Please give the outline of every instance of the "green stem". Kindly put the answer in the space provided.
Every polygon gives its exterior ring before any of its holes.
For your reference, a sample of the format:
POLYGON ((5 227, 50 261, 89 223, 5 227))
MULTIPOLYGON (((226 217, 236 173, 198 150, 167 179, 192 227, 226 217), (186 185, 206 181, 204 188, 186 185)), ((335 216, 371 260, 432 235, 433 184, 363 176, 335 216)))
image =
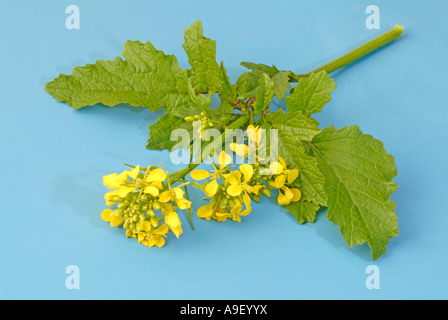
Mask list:
MULTIPOLYGON (((335 60, 320 67, 308 73, 304 74, 297 74, 296 77, 300 78, 307 77, 311 74, 324 70, 328 73, 331 73, 361 58, 383 46, 391 42, 400 37, 404 29, 404 27, 400 25, 397 25, 392 29, 370 41, 364 44, 359 47, 335 60)), ((297 82, 297 79, 294 80, 291 82, 297 82)))
MULTIPOLYGON (((188 216, 189 220, 192 230, 195 230, 194 227, 192 219, 192 210, 191 205, 188 209, 188 216)), ((186 195, 187 200, 190 200, 189 197, 187 185, 184 186, 184 187, 186 195)))

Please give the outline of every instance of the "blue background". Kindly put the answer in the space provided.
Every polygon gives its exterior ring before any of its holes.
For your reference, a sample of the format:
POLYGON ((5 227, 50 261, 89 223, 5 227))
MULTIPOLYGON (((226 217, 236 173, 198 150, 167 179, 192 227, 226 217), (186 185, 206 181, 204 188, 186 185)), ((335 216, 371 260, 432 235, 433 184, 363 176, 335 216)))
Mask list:
MULTIPOLYGON (((433 299, 448 298, 447 212, 445 202, 447 195, 447 84, 448 58, 447 23, 448 2, 444 1, 213 1, 2 1, 0 7, 0 151, 0 298, 7 299, 433 299), (183 30, 196 20, 202 20, 206 37, 217 40, 217 61, 224 60, 233 82, 244 70, 240 61, 261 62, 299 73, 314 69, 399 24, 406 28, 401 39, 331 75, 338 85, 332 100, 317 117, 322 128, 333 123, 337 128, 357 123, 363 131, 384 142, 387 151, 395 156, 399 175, 394 179, 400 186, 392 198, 397 204, 400 235, 389 242, 387 254, 372 263, 368 245, 349 248, 339 233, 339 228, 327 220, 325 209, 320 212, 315 224, 297 225, 295 218, 266 198, 241 223, 204 221, 194 217, 195 231, 190 230, 185 214, 181 216, 184 232, 179 240, 171 234, 164 248, 148 248, 125 236, 123 229, 111 228, 99 218, 105 205, 103 196, 107 189, 102 183, 102 175, 124 170, 123 162, 145 165, 162 163, 172 172, 178 168, 169 162, 169 152, 145 150, 149 127, 162 113, 122 105, 112 108, 99 105, 75 111, 44 92, 44 85, 61 73, 70 74, 73 67, 121 55, 125 40, 151 41, 158 49, 177 56, 182 67, 188 67, 186 54, 182 50, 183 30), (381 30, 367 30, 365 8, 372 3, 380 6, 381 30), (381 271, 380 290, 368 290, 365 285, 367 265, 376 264, 381 271), (71 4, 79 5, 81 29, 67 30, 65 7, 71 4), (67 265, 77 265, 80 270, 80 290, 68 290, 65 285, 67 265)), ((195 209, 204 204, 198 191, 192 193, 195 209)), ((284 102, 274 102, 275 107, 285 107, 284 102)))

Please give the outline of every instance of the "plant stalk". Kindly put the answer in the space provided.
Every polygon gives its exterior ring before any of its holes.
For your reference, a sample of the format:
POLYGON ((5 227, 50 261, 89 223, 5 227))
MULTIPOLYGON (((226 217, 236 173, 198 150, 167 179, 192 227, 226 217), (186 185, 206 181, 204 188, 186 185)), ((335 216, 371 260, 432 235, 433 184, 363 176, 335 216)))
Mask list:
MULTIPOLYGON (((401 36, 403 32, 404 27, 400 25, 396 25, 395 27, 372 40, 364 44, 350 52, 312 71, 305 74, 296 74, 295 77, 300 78, 307 77, 313 73, 316 73, 320 71, 325 70, 328 74, 346 66, 351 63, 361 58, 395 40, 401 36)), ((290 82, 297 82, 297 79, 295 79, 290 82)))

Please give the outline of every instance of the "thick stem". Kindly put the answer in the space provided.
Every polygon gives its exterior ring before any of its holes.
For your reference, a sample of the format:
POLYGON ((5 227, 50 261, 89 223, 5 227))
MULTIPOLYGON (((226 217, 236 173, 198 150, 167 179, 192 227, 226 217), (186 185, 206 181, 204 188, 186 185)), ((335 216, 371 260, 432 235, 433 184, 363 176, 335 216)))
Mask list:
POLYGON ((400 25, 397 25, 392 29, 370 41, 364 44, 359 47, 335 60, 320 67, 308 73, 304 74, 297 74, 296 77, 300 78, 309 76, 310 74, 318 72, 324 70, 328 73, 333 72, 361 58, 383 46, 391 42, 400 37, 404 29, 404 27, 400 25))

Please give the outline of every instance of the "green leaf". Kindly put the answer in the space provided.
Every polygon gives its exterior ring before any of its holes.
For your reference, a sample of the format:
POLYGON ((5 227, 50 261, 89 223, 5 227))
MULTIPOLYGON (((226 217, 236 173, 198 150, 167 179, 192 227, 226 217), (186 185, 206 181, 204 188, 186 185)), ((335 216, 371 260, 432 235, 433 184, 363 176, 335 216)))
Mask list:
POLYGON ((245 67, 254 71, 258 74, 260 75, 263 73, 265 73, 272 77, 280 71, 273 65, 274 66, 268 66, 263 64, 259 64, 248 62, 241 62, 240 64, 245 67))
POLYGON ((258 115, 265 111, 267 107, 271 102, 274 94, 273 85, 272 81, 266 73, 265 73, 260 76, 258 83, 258 86, 256 94, 256 99, 253 104, 254 114, 258 115))
POLYGON ((236 91, 236 85, 231 84, 225 68, 224 67, 223 62, 221 62, 219 76, 220 80, 220 84, 219 95, 220 99, 229 103, 233 103, 237 102, 238 98, 236 91))
POLYGON ((320 206, 312 202, 308 201, 302 201, 302 200, 297 202, 293 202, 286 206, 286 210, 293 214, 297 219, 298 223, 303 224, 301 223, 306 223, 308 222, 313 223, 315 222, 316 214, 320 206))
POLYGON ((100 103, 110 106, 114 106, 121 103, 127 103, 133 106, 146 107, 154 111, 163 106, 176 107, 188 104, 187 81, 187 72, 179 67, 177 59, 171 55, 165 55, 162 51, 156 50, 150 42, 143 44, 139 41, 127 41, 123 55, 125 60, 119 57, 112 61, 108 60, 100 60, 82 67, 75 67, 71 76, 62 74, 45 86, 46 91, 59 101, 65 102, 75 109, 100 103))
POLYGON ((203 30, 201 21, 196 21, 189 28, 184 31, 184 36, 185 40, 183 47, 187 54, 189 63, 193 69, 191 77, 193 85, 199 92, 206 92, 213 94, 217 91, 220 86, 220 76, 219 78, 220 68, 216 61, 216 41, 210 39, 203 36, 203 30))
POLYGON ((274 92, 278 99, 281 100, 283 99, 286 93, 291 87, 290 83, 289 82, 290 76, 292 72, 288 71, 280 71, 272 77, 274 92))
POLYGON ((217 112, 222 115, 225 114, 231 114, 233 110, 233 106, 228 103, 229 102, 224 101, 223 100, 217 109, 217 112))
POLYGON ((282 109, 274 113, 268 113, 262 123, 262 128, 267 129, 277 129, 278 135, 278 153, 285 161, 289 168, 297 168, 300 174, 293 184, 302 192, 302 200, 310 201, 318 205, 326 205, 326 194, 323 188, 324 182, 324 178, 317 165, 317 160, 313 157, 306 154, 301 141, 309 141, 321 131, 317 127, 317 121, 311 118, 306 117, 299 111, 289 113, 285 113, 282 109))
POLYGON ((184 118, 188 116, 192 116, 200 114, 202 112, 211 112, 210 106, 211 104, 211 97, 207 95, 201 94, 197 94, 191 83, 191 79, 188 79, 187 84, 188 97, 190 102, 188 106, 184 107, 165 107, 165 113, 173 115, 179 117, 184 118))
POLYGON ((300 79, 298 84, 290 95, 285 99, 289 111, 294 111, 298 110, 302 111, 306 116, 315 113, 320 112, 325 104, 331 100, 331 93, 336 87, 335 83, 324 70, 316 73, 313 73, 308 77, 300 79))
POLYGON ((280 101, 282 100, 287 91, 291 88, 289 81, 295 74, 290 71, 280 71, 274 66, 269 66, 262 64, 258 64, 247 62, 243 62, 240 64, 252 70, 251 72, 247 72, 242 74, 238 80, 237 85, 238 95, 243 99, 247 98, 251 98, 255 97, 258 84, 260 78, 263 74, 267 74, 271 79, 273 83, 273 87, 274 93, 280 101))
POLYGON ((237 83, 237 93, 238 97, 242 99, 251 98, 255 98, 258 84, 258 81, 261 75, 262 74, 254 71, 250 71, 252 72, 246 72, 244 73, 238 78, 237 83))
POLYGON ((313 139, 313 152, 318 160, 319 167, 325 176, 325 190, 328 196, 328 207, 327 218, 335 224, 340 226, 340 231, 349 247, 366 242, 370 245, 373 260, 377 259, 386 252, 386 246, 391 238, 398 235, 397 217, 394 211, 395 203, 389 198, 398 187, 392 180, 397 174, 394 158, 386 152, 382 143, 371 136, 362 133, 357 126, 346 127, 338 130, 331 126, 324 130, 313 139))
POLYGON ((304 116, 301 111, 289 112, 287 113, 283 110, 277 110, 279 111, 267 113, 264 119, 274 128, 278 130, 279 136, 290 139, 297 142, 299 145, 301 141, 311 141, 314 137, 322 131, 318 127, 318 123, 315 119, 304 116))
POLYGON ((193 131, 192 122, 187 122, 182 118, 171 115, 166 115, 162 117, 159 117, 158 121, 149 127, 150 131, 150 137, 146 148, 156 150, 164 150, 173 151, 173 147, 179 142, 177 141, 171 141, 171 133, 176 129, 184 129, 188 131, 190 135, 190 143, 193 138, 193 131))

